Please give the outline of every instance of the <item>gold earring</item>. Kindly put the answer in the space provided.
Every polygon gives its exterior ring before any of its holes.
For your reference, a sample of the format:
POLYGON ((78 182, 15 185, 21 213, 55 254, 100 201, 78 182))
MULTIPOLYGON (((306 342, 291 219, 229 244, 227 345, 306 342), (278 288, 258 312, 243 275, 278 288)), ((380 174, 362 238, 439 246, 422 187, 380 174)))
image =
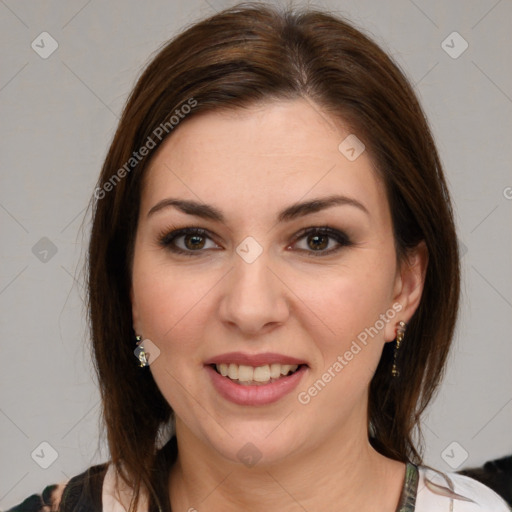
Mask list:
POLYGON ((400 373, 397 366, 397 360, 398 352, 400 348, 400 345, 404 337, 406 326, 407 328, 406 322, 400 321, 397 328, 396 337, 396 344, 394 352, 393 360, 393 364, 391 373, 393 377, 399 377, 400 373))
POLYGON ((142 344, 142 336, 136 334, 135 338, 137 343, 137 347, 134 351, 135 356, 136 356, 139 361, 139 366, 141 367, 145 367, 149 365, 149 362, 147 358, 147 355, 142 344))

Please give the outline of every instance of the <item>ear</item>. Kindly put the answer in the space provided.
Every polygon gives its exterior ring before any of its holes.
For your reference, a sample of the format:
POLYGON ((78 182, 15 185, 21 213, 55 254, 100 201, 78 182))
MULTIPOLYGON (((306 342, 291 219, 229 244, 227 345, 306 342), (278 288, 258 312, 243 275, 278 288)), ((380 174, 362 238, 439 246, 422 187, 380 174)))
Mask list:
POLYGON ((397 269, 394 286, 393 295, 393 309, 397 311, 396 322, 389 322, 386 326, 386 330, 385 337, 386 341, 393 341, 396 337, 396 326, 399 321, 409 322, 420 303, 423 291, 428 263, 428 250, 424 241, 421 241, 415 248, 409 249, 397 269))

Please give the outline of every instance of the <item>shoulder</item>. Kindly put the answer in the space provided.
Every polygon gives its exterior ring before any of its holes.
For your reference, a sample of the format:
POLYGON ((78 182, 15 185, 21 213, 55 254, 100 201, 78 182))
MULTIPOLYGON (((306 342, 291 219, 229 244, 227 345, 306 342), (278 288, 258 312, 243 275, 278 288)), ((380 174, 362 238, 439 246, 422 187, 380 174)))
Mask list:
POLYGON ((490 488, 478 481, 467 476, 455 473, 444 473, 428 467, 419 466, 419 482, 417 494, 415 512, 438 512, 456 510, 463 512, 510 512, 511 510, 504 500, 490 488))
POLYGON ((79 510, 82 512, 95 512, 102 509, 102 489, 104 477, 108 468, 108 463, 92 466, 82 473, 66 481, 60 483, 47 486, 41 493, 36 493, 29 496, 23 501, 17 505, 7 510, 6 512, 43 512, 50 511, 69 512, 79 510))

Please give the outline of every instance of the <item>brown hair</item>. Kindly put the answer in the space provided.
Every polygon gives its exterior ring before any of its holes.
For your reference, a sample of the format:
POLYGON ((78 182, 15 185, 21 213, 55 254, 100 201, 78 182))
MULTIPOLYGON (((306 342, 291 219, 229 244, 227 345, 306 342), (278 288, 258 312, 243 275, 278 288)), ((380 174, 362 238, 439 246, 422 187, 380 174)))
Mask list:
POLYGON ((173 132, 169 118, 186 103, 196 102, 188 117, 212 110, 243 108, 260 100, 307 98, 334 119, 342 120, 364 142, 386 187, 392 218, 398 261, 424 239, 430 256, 420 305, 409 324, 398 362, 402 376, 391 379, 393 344, 387 343, 369 389, 369 433, 374 447, 386 456, 401 461, 421 462, 421 451, 413 440, 421 415, 439 385, 455 326, 459 297, 459 257, 451 204, 442 168, 425 116, 408 81, 394 62, 371 40, 342 19, 320 11, 281 11, 267 5, 241 4, 194 25, 163 46, 144 71, 127 102, 101 173, 93 202, 94 216, 89 252, 89 307, 94 351, 103 404, 103 414, 113 463, 134 489, 135 505, 142 485, 154 493, 153 479, 158 429, 169 422, 173 413, 147 369, 140 369, 135 358, 130 297, 132 255, 137 224, 142 181, 150 159, 164 139, 154 136, 166 126, 165 134, 173 132), (151 139, 155 146, 150 154, 133 162, 134 154, 151 139))

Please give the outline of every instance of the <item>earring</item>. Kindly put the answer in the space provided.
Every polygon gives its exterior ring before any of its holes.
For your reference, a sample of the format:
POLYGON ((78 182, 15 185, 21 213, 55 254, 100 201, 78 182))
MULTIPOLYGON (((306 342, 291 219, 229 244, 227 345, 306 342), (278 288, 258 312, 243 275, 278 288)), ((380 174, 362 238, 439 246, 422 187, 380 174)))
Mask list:
POLYGON ((139 334, 135 336, 137 347, 134 352, 135 356, 138 358, 140 367, 145 367, 149 365, 149 362, 147 358, 147 355, 142 344, 142 338, 139 334))
POLYGON ((406 322, 400 321, 397 328, 396 339, 396 344, 394 352, 393 360, 393 364, 391 373, 393 377, 399 377, 400 373, 397 366, 397 358, 400 345, 404 337, 406 326, 407 328, 406 322))

